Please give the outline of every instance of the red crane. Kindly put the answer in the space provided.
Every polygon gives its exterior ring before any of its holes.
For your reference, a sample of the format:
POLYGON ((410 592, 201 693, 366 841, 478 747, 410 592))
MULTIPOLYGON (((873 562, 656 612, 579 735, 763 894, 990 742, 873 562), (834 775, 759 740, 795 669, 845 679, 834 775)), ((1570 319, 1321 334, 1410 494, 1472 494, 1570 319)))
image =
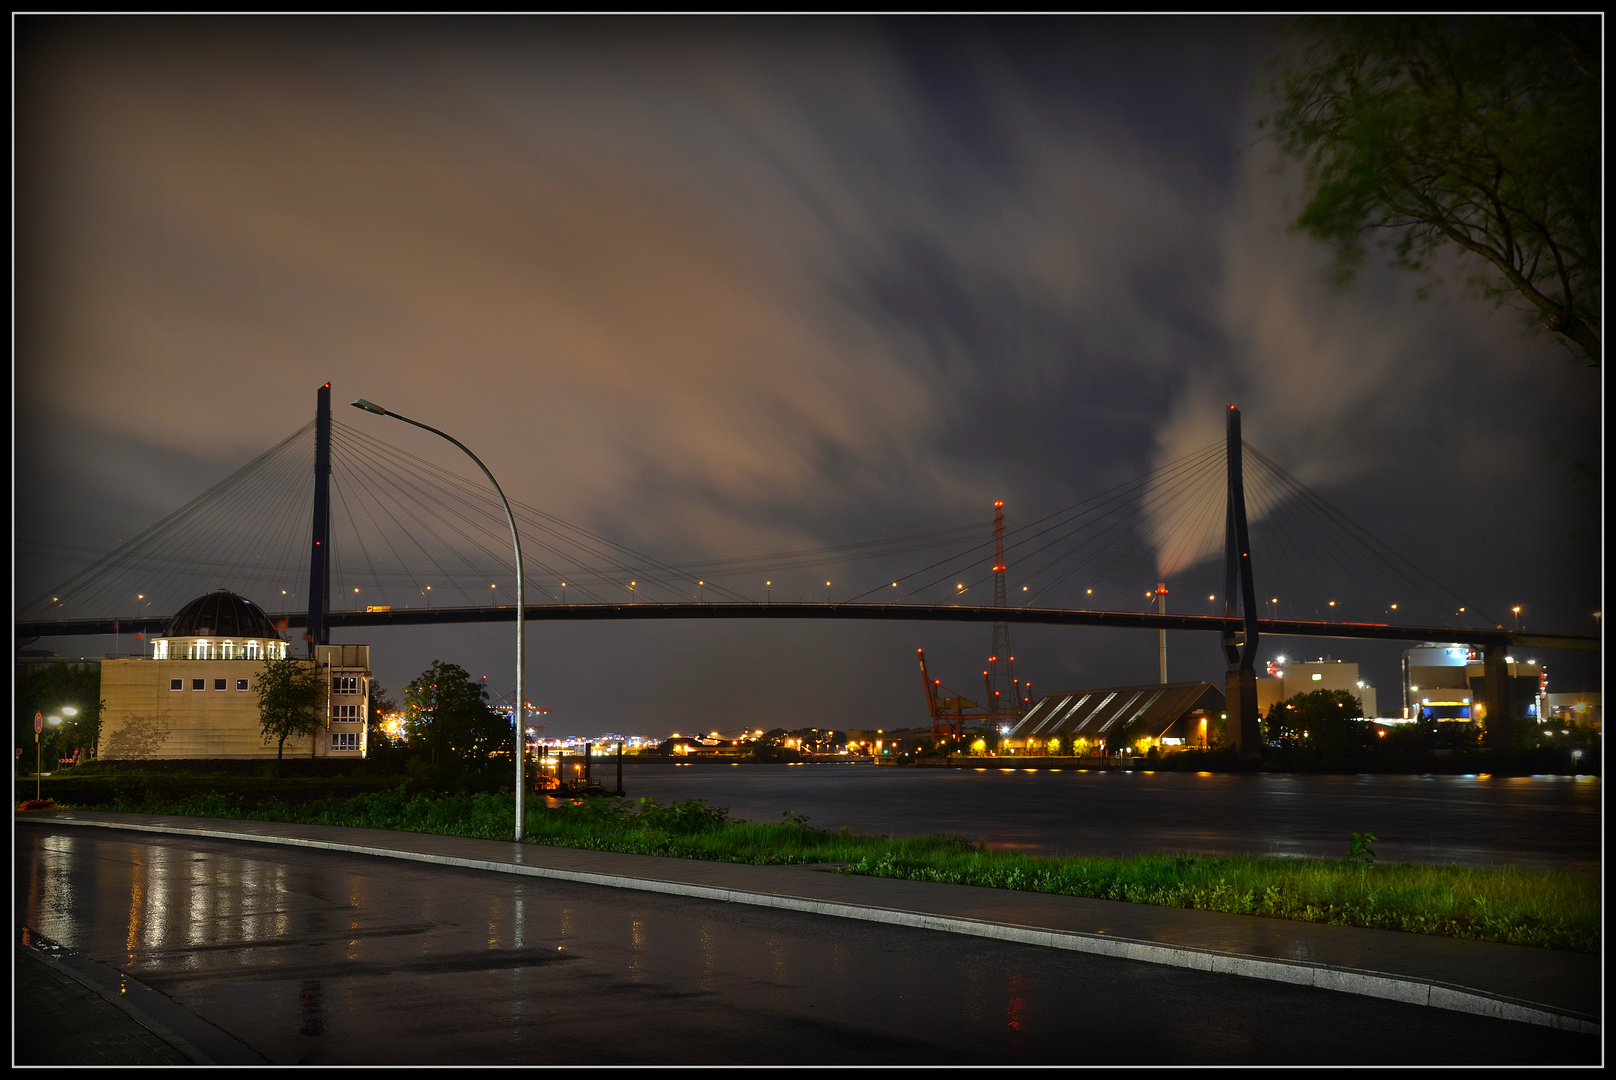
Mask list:
POLYGON ((966 713, 966 709, 977 710, 978 704, 943 687, 939 680, 931 679, 927 670, 923 649, 918 649, 917 654, 929 711, 933 724, 933 738, 950 737, 963 740, 965 720, 982 720, 987 714, 974 712, 966 713))

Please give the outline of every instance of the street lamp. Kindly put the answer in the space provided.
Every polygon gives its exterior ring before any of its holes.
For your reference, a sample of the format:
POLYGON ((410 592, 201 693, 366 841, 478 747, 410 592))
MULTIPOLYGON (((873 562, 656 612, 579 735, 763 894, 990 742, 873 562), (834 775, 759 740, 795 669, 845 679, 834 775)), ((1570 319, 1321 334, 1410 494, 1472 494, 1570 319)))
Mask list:
POLYGON ((516 571, 516 690, 513 711, 515 746, 515 819, 514 839, 519 842, 524 839, 525 812, 524 769, 525 759, 524 716, 516 715, 524 710, 525 626, 524 575, 519 538, 512 511, 497 481, 479 458, 462 443, 438 429, 392 412, 360 397, 351 404, 355 407, 384 417, 389 416, 437 435, 457 446, 475 462, 493 486, 505 510, 512 537, 516 571))

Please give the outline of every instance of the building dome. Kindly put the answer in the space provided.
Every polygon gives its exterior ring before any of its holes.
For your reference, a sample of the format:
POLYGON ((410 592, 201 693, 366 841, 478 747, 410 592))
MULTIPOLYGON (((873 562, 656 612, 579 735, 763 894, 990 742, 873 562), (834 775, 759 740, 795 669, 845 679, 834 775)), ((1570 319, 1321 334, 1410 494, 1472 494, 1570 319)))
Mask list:
POLYGON ((266 614, 249 600, 226 589, 220 589, 189 602, 170 619, 163 633, 164 638, 187 637, 212 637, 280 640, 280 635, 266 614))

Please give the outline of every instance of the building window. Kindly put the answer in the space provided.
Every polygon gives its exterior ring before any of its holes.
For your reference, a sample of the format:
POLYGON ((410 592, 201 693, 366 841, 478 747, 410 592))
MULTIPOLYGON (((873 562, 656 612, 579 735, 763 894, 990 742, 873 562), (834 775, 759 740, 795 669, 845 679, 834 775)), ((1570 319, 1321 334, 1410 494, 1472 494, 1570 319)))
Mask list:
POLYGON ((183 679, 170 679, 170 687, 171 691, 179 691, 183 689, 183 679))
POLYGON ((246 655, 248 659, 260 659, 260 643, 255 640, 246 642, 246 655))
POLYGON ((357 722, 360 718, 358 704, 339 704, 332 707, 333 720, 357 722))
POLYGON ((332 689, 334 694, 356 694, 361 693, 361 678, 354 676, 339 676, 332 679, 332 689))
POLYGON ((205 680, 198 678, 192 680, 192 691, 205 690, 205 680))
POLYGON ((221 657, 224 659, 234 659, 236 656, 236 648, 234 642, 227 640, 221 644, 221 657))
POLYGON ((238 678, 236 681, 236 690, 241 691, 246 691, 249 687, 249 680, 245 678, 238 678))
POLYGON ((227 689, 227 680, 223 678, 218 678, 214 680, 214 691, 223 691, 227 689))
POLYGON ((359 751, 359 732, 333 732, 331 746, 332 751, 359 751))
POLYGON ((167 659, 168 653, 168 641, 165 639, 160 639, 154 642, 153 651, 153 658, 161 660, 167 659))

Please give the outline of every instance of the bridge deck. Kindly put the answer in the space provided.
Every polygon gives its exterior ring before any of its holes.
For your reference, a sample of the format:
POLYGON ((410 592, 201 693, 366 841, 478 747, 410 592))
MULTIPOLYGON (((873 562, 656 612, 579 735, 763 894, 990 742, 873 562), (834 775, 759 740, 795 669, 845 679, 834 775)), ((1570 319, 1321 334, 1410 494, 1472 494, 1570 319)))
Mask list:
MULTIPOLYGON (((1240 631, 1242 620, 1211 616, 1093 610, 950 605, 795 603, 642 603, 614 605, 531 605, 526 608, 529 621, 602 621, 692 619, 817 619, 1035 624, 1213 632, 1240 631)), ((1292 637, 1449 642, 1457 644, 1597 652, 1602 648, 1599 637, 1435 626, 1259 619, 1259 634, 1292 637)), ((403 608, 381 611, 330 611, 325 618, 329 627, 355 627, 514 621, 516 609, 511 607, 403 608)), ((18 638, 58 636, 108 635, 118 632, 160 632, 169 620, 165 616, 123 619, 33 620, 14 624, 18 638)), ((276 624, 290 629, 307 626, 307 612, 273 614, 276 624)))

